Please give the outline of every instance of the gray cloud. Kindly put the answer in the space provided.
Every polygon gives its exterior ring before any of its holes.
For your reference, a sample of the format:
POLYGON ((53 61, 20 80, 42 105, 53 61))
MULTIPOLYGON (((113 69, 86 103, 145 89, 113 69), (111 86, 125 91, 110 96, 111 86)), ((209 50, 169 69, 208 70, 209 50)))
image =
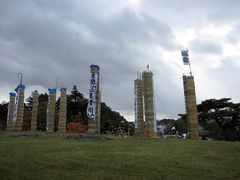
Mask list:
POLYGON ((222 49, 221 45, 211 40, 205 39, 195 39, 191 44, 191 49, 196 52, 198 53, 202 53, 217 54, 221 54, 222 50, 222 49))
POLYGON ((212 70, 208 72, 209 79, 210 79, 214 82, 220 82, 222 83, 217 83, 217 85, 210 88, 215 89, 216 94, 214 95, 213 93, 212 97, 215 98, 220 98, 221 94, 225 93, 227 98, 233 98, 231 99, 235 102, 239 102, 239 95, 231 92, 234 92, 240 88, 239 79, 239 78, 240 77, 236 76, 239 72, 240 64, 238 63, 238 59, 236 59, 236 57, 229 56, 222 59, 222 61, 223 65, 218 68, 212 70))
MULTIPOLYGON (((4 87, 16 87, 16 72, 23 72, 26 86, 38 85, 47 88, 55 85, 55 79, 58 78, 59 85, 66 86, 69 90, 75 83, 87 97, 89 85, 89 64, 100 64, 102 75, 102 86, 103 100, 116 110, 127 111, 133 111, 133 81, 136 77, 137 71, 143 70, 148 63, 154 73, 156 96, 156 106, 158 111, 171 117, 175 117, 184 110, 182 83, 178 73, 173 68, 156 53, 156 48, 160 48, 170 54, 180 50, 181 44, 174 38, 173 29, 180 27, 191 27, 204 22, 210 23, 214 22, 219 23, 218 13, 226 7, 230 11, 231 4, 219 0, 217 7, 215 1, 140 1, 139 13, 128 7, 125 1, 108 1, 104 0, 98 1, 91 0, 87 1, 65 1, 61 2, 54 0, 43 0, 39 1, 21 0, 0 1, 0 84, 4 87)), ((220 54, 223 47, 215 42, 200 38, 196 38, 189 47, 196 53, 203 53, 220 54)), ((233 14, 229 14, 228 20, 234 21, 233 14)), ((239 17, 234 9, 235 15, 239 17)))
MULTIPOLYGON (((173 50, 177 45, 174 40, 169 26, 145 14, 140 17, 129 9, 125 8, 107 19, 102 19, 97 16, 95 12, 86 12, 85 8, 87 5, 83 3, 83 7, 76 8, 70 3, 55 6, 56 2, 43 1, 39 2, 29 1, 24 1, 21 3, 14 1, 10 1, 5 7, 2 13, 4 20, 0 25, 0 35, 2 48, 1 51, 1 72, 5 74, 5 77, 1 79, 2 84, 11 82, 12 85, 16 81, 12 76, 17 72, 23 72, 25 82, 29 85, 40 85, 47 88, 54 85, 56 76, 61 83, 69 88, 74 84, 78 84, 87 94, 89 65, 93 63, 101 65, 103 73, 103 86, 110 98, 106 97, 106 99, 110 99, 121 92, 122 97, 127 97, 132 96, 132 83, 137 71, 145 66, 148 62, 141 63, 136 61, 145 53, 138 53, 144 49, 134 48, 139 44, 159 44, 168 49, 173 50), (76 14, 80 16, 77 19, 76 14)), ((131 107, 132 102, 126 99, 122 102, 114 98, 112 105, 118 108, 127 109, 131 107)))
POLYGON ((232 43, 237 43, 240 39, 240 25, 239 24, 234 26, 233 25, 233 30, 229 33, 228 37, 227 37, 231 44, 232 43))
POLYGON ((183 1, 175 0, 168 1, 166 0, 154 0, 149 3, 148 1, 144 0, 142 5, 145 7, 145 11, 148 12, 152 11, 158 19, 163 19, 167 22, 171 23, 174 27, 183 26, 188 27, 192 25, 196 26, 197 25, 205 23, 222 24, 227 24, 233 22, 239 22, 240 10, 239 12, 240 0, 203 0, 199 1, 191 0, 181 0, 183 1))

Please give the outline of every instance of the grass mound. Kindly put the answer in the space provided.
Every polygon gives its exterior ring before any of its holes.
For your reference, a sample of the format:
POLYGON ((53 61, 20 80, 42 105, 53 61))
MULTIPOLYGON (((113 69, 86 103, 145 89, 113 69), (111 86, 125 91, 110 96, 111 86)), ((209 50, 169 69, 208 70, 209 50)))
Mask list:
POLYGON ((136 138, 119 139, 108 141, 79 141, 71 140, 58 136, 49 136, 46 138, 32 138, 28 137, 22 138, 13 138, 0 135, 0 179, 114 179, 208 179, 240 179, 240 142, 200 141, 167 139, 169 140, 160 139, 136 138))

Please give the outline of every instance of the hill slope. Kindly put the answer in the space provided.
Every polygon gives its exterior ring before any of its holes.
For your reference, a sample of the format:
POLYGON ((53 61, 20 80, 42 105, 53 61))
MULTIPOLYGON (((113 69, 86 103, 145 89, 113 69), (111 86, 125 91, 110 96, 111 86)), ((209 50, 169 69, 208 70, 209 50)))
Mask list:
POLYGON ((61 179, 150 179, 217 179, 221 178, 226 179, 236 179, 240 177, 240 156, 240 142, 234 142, 202 141, 180 140, 172 140, 137 138, 122 139, 103 141, 89 141, 71 140, 55 136, 51 136, 40 138, 20 137, 22 138, 11 138, 0 135, 0 169, 1 179, 61 179))

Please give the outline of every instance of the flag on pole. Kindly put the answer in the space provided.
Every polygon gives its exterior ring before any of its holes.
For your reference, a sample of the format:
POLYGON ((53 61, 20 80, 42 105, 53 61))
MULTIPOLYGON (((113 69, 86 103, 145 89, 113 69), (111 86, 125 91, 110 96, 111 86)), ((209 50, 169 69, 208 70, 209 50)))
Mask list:
POLYGON ((189 57, 188 52, 188 50, 182 50, 181 52, 183 60, 184 65, 190 65, 189 57))
POLYGON ((149 70, 150 67, 149 64, 145 67, 149 70))

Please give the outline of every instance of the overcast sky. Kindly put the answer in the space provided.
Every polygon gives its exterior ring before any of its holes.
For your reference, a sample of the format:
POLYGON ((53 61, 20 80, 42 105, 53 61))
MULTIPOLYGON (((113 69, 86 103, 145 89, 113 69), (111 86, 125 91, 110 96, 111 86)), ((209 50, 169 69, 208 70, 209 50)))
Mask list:
POLYGON ((0 0, 0 102, 9 100, 9 92, 14 89, 19 81, 16 75, 19 71, 23 73, 27 97, 35 88, 41 93, 47 92, 47 88, 55 86, 56 77, 59 87, 67 87, 69 92, 73 85, 77 85, 80 90, 87 98, 90 78, 89 67, 92 63, 100 66, 102 78, 102 100, 114 110, 118 111, 129 120, 133 120, 134 88, 134 80, 137 76, 137 72, 145 69, 147 64, 150 64, 150 69, 154 74, 155 104, 158 118, 168 117, 176 118, 178 113, 185 113, 182 80, 182 74, 189 72, 188 66, 182 64, 181 49, 189 49, 190 59, 194 76, 198 103, 206 99, 229 97, 235 102, 240 102, 240 7, 240 0, 109 0, 20 0, 0 0))

